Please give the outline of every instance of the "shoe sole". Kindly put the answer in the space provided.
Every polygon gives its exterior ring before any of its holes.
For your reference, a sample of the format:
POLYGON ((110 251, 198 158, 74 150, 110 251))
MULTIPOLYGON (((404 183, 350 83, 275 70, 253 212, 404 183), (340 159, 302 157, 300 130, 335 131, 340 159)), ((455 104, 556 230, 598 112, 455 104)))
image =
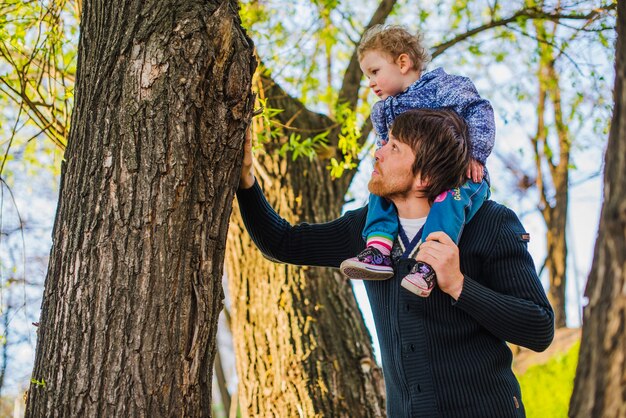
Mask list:
POLYGON ((422 289, 424 288, 419 287, 410 281, 405 278, 405 279, 402 280, 401 285, 404 288, 418 296, 423 297, 427 297, 431 294, 432 288, 428 290, 422 289))
POLYGON ((389 267, 377 267, 350 260, 346 260, 341 264, 340 269, 343 274, 350 279, 367 280, 384 280, 392 278, 394 274, 393 271, 389 272, 389 267))

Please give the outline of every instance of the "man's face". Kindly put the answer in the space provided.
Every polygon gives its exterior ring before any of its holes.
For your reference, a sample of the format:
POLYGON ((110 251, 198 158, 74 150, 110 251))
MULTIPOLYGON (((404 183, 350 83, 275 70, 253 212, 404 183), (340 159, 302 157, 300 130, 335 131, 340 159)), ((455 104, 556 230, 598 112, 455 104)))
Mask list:
POLYGON ((400 197, 404 197, 412 192, 416 191, 419 184, 419 177, 412 174, 412 166, 415 160, 415 154, 412 148, 408 145, 399 141, 390 133, 388 142, 382 147, 376 151, 375 155, 376 163, 368 187, 370 192, 379 196, 389 198, 400 197))
POLYGON ((398 63, 394 62, 393 58, 386 54, 375 50, 371 50, 364 53, 359 65, 369 81, 369 86, 377 96, 383 100, 390 96, 394 96, 404 91, 411 81, 398 63))

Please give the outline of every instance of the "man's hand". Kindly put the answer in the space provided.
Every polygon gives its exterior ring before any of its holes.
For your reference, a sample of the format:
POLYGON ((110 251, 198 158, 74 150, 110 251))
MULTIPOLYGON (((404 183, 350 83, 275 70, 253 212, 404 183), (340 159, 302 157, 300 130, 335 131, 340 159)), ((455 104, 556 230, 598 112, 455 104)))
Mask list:
POLYGON ((253 165, 252 144, 252 135, 249 127, 246 132, 246 137, 244 147, 244 154, 239 186, 240 189, 247 189, 253 186, 255 181, 253 165))
POLYGON ((431 233, 421 245, 417 255, 416 260, 427 263, 434 269, 437 276, 437 282, 441 290, 457 300, 461 293, 463 288, 464 276, 460 270, 460 265, 458 248, 454 242, 446 233, 440 231, 431 233))
POLYGON ((479 183, 483 181, 484 175, 484 165, 477 161, 478 160, 471 159, 467 171, 466 176, 474 181, 472 182, 479 183))

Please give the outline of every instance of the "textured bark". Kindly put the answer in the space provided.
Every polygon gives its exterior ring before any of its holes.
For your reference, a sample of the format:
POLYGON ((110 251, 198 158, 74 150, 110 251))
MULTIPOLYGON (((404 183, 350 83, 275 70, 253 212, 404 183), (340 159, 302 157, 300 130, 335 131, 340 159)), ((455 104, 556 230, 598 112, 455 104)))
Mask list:
POLYGON ((69 141, 62 170, 61 193, 54 229, 50 263, 45 285, 33 379, 41 383, 30 386, 26 417, 210 416, 212 370, 218 315, 222 307, 222 263, 233 194, 238 182, 244 134, 253 103, 250 86, 255 64, 250 41, 241 29, 235 1, 200 1, 172 2, 128 0, 116 3, 94 0, 83 3, 75 107, 69 141))
POLYGON ((583 332, 574 389, 569 412, 569 417, 626 417, 626 205, 626 111, 626 2, 620 1, 618 5, 616 57, 616 72, 613 116, 605 158, 604 199, 592 267, 586 290, 589 303, 584 312, 583 332))
MULTIPOLYGON (((231 317, 239 378, 239 401, 243 416, 308 417, 384 417, 384 386, 381 372, 374 359, 369 336, 350 286, 340 274, 329 269, 307 268, 273 263, 263 258, 246 233, 236 208, 232 217, 226 258, 232 304, 231 317)), ((272 146, 266 146, 266 152, 258 156, 257 176, 270 202, 285 218, 294 223, 304 220, 316 223, 339 216, 345 191, 337 189, 337 182, 330 181, 324 161, 302 159, 292 162, 289 158, 279 157, 272 146)), ((325 120, 322 116, 307 119, 317 124, 309 125, 312 130, 325 120)), ((283 101, 281 109, 289 105, 283 101)))
MULTIPOLYGON (((286 417, 385 417, 384 388, 382 373, 373 356, 371 341, 349 283, 338 272, 328 269, 299 267, 272 263, 263 258, 246 233, 238 212, 234 209, 231 221, 226 260, 232 308, 232 331, 234 336, 239 384, 238 398, 243 416, 286 417)), ((292 162, 290 156, 278 157, 277 151, 285 137, 266 145, 264 152, 257 156, 256 174, 271 204, 290 222, 323 222, 339 216, 353 173, 348 173, 338 180, 331 180, 327 169, 328 161, 322 155, 310 161, 304 157, 292 162)), ((286 136, 294 129, 306 138, 332 128, 328 137, 331 150, 336 150, 339 128, 329 117, 311 111, 286 93, 265 73, 260 79, 259 95, 268 100, 268 107, 284 109, 277 117, 287 127, 286 136)), ((356 103, 362 74, 355 53, 345 73, 340 96, 342 101, 356 103)), ((396 2, 386 0, 381 2, 368 26, 383 22, 396 2)))

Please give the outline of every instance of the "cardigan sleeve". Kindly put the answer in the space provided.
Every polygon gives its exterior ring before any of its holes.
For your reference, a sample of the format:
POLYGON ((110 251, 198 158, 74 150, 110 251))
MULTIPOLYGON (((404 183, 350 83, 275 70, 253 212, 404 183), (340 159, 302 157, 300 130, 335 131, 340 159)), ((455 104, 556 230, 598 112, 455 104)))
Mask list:
POLYGON ((502 207, 497 237, 490 256, 485 260, 481 281, 465 276, 463 289, 455 305, 469 314, 494 335, 508 342, 526 347, 535 351, 543 351, 551 344, 554 334, 554 313, 536 273, 533 261, 527 250, 527 244, 523 237, 524 229, 516 215, 508 208, 502 207))
POLYGON ((350 257, 356 256, 366 245, 360 234, 364 226, 367 211, 366 207, 351 211, 339 218, 330 222, 317 224, 302 223, 294 226, 278 215, 266 199, 257 181, 250 189, 241 189, 237 191, 237 196, 241 213, 245 226, 253 241, 266 258, 275 261, 298 265, 333 267, 339 267, 342 261, 350 257))

